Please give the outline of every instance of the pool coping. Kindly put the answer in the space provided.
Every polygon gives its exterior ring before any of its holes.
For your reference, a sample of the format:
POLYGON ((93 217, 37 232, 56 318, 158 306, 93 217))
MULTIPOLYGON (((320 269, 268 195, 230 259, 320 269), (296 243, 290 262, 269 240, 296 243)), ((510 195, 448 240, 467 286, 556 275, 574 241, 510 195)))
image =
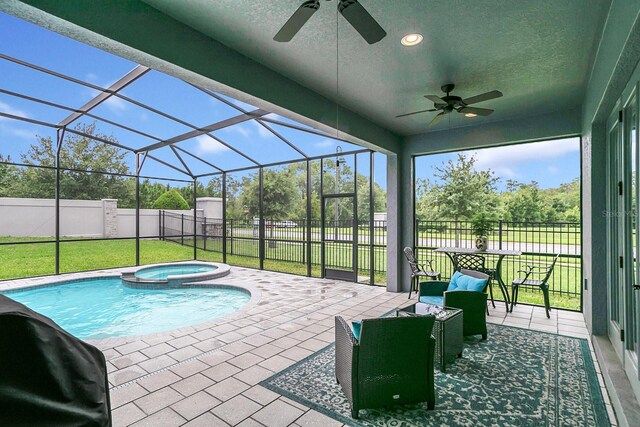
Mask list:
POLYGON ((139 266, 132 270, 121 273, 122 280, 127 287, 141 289, 156 289, 182 287, 201 281, 211 280, 227 276, 230 272, 230 266, 226 264, 213 262, 207 262, 195 260, 191 261, 151 264, 139 266), (171 265, 191 265, 214 266, 216 269, 209 271, 187 274, 180 274, 168 275, 166 280, 159 280, 140 278, 136 276, 138 272, 158 267, 170 266, 171 265), (132 280, 129 280, 130 275, 132 280))

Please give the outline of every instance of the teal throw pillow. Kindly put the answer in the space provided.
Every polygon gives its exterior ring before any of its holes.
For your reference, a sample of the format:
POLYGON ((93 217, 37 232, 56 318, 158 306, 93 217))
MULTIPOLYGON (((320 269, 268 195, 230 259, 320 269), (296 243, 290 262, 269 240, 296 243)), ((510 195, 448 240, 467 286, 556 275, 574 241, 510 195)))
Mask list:
POLYGON ((448 286, 447 291, 462 290, 481 292, 485 287, 487 283, 488 279, 481 279, 469 276, 456 271, 452 277, 448 286))
POLYGON ((361 322, 362 321, 353 321, 352 324, 352 328, 353 334, 356 340, 360 341, 361 322))

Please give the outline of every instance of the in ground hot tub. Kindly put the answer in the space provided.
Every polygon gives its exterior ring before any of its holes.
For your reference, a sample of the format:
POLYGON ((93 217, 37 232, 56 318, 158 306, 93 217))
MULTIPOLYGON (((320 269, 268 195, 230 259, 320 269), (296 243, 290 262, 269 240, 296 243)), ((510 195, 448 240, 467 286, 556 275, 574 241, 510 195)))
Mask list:
POLYGON ((131 272, 122 273, 122 279, 125 285, 132 287, 141 287, 145 288, 154 287, 178 287, 185 284, 214 279, 225 276, 230 273, 230 267, 225 264, 217 263, 195 262, 189 262, 187 263, 161 264, 141 267, 135 271, 131 272))

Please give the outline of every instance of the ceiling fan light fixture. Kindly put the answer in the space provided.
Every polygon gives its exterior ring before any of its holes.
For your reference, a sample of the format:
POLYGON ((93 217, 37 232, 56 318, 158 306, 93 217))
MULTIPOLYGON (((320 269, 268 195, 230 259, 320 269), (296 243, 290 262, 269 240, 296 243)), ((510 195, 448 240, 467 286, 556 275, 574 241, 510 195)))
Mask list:
POLYGON ((478 115, 474 113, 464 113, 465 117, 472 118, 477 117, 478 115))
POLYGON ((423 36, 420 34, 416 33, 412 33, 404 36, 401 40, 401 44, 405 46, 415 46, 419 44, 423 41, 423 36))

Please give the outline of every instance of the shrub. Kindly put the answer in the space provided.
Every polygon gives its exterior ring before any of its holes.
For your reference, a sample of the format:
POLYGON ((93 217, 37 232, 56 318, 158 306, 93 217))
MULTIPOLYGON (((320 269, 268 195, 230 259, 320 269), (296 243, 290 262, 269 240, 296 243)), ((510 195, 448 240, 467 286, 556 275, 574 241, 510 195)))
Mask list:
POLYGON ((155 200, 152 206, 153 209, 160 209, 183 210, 187 210, 190 208, 187 202, 177 190, 173 189, 165 192, 155 200))

